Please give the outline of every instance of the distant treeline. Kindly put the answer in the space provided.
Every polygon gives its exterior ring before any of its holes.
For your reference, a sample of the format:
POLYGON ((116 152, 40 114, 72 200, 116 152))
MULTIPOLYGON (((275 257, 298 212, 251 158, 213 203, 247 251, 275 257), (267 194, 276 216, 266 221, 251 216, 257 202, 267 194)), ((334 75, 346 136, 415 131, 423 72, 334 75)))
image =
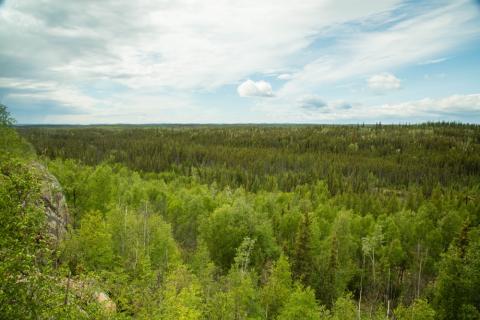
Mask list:
POLYGON ((20 127, 17 131, 35 146, 38 154, 52 158, 70 158, 80 160, 85 164, 94 165, 104 161, 119 162, 133 169, 145 172, 159 172, 170 171, 184 175, 196 175, 202 182, 234 187, 242 186, 251 191, 264 190, 275 190, 290 191, 299 185, 312 183, 318 180, 325 180, 332 194, 347 192, 363 193, 381 189, 407 189, 420 186, 425 195, 429 195, 437 184, 455 188, 474 185, 480 181, 480 126, 454 123, 428 123, 417 125, 348 125, 343 126, 323 125, 205 125, 122 126, 20 127))

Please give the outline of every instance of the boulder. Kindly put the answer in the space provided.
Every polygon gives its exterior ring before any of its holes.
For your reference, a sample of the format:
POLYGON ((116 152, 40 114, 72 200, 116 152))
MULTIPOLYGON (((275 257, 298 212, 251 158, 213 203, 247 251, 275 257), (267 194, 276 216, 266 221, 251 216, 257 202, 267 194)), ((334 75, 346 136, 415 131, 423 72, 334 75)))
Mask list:
POLYGON ((106 312, 111 313, 115 313, 116 311, 116 305, 110 298, 106 293, 102 292, 95 292, 94 296, 96 300, 103 308, 106 312))

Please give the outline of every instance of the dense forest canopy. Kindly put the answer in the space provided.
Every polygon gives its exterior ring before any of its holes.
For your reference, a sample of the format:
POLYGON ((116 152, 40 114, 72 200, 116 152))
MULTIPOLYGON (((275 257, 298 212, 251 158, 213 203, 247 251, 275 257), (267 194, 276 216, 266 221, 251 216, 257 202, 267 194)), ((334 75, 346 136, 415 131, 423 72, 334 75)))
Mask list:
POLYGON ((243 187, 248 190, 275 190, 292 191, 297 185, 314 183, 319 180, 324 180, 333 194, 344 191, 363 192, 376 188, 403 189, 415 186, 420 187, 428 195, 437 184, 454 188, 460 188, 477 184, 480 176, 480 126, 454 123, 428 123, 420 125, 396 125, 315 126, 287 125, 282 126, 264 125, 201 126, 133 127, 125 126, 20 128, 20 133, 35 146, 39 154, 53 159, 58 158, 76 159, 90 165, 95 165, 107 160, 121 163, 132 169, 147 172, 158 172, 171 171, 183 175, 192 175, 193 170, 203 183, 215 182, 222 186, 243 187))
POLYGON ((420 125, 290 126, 198 126, 18 127, 19 138, 10 121, 1 125, 9 140, 2 144, 0 204, 2 218, 1 269, 0 312, 0 318, 223 319, 480 319, 480 126, 453 123, 429 123, 420 125), (37 241, 44 225, 34 199, 26 201, 21 195, 38 196, 35 177, 30 161, 42 161, 59 180, 68 203, 71 217, 69 232, 58 247, 52 248, 47 241, 37 241), (67 283, 87 283, 106 292, 116 307, 110 312, 77 292, 74 285, 67 291, 67 283), (15 145, 31 151, 26 141, 32 144, 37 154, 7 150, 15 145))

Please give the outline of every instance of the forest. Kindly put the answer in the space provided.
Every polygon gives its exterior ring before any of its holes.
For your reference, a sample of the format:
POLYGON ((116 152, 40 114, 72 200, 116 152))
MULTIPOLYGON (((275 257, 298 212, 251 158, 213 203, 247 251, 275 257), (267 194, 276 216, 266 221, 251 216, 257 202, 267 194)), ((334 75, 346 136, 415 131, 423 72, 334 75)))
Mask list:
POLYGON ((406 319, 480 319, 480 126, 457 123, 428 123, 412 125, 194 125, 96 126, 16 126, 5 106, 0 107, 0 319, 289 319, 406 319), (33 162, 41 163, 59 180, 68 205, 70 219, 65 237, 57 245, 44 236, 46 222, 39 206, 39 178, 32 166, 33 162), (80 285, 105 292, 115 308, 105 308, 89 294, 78 294, 80 285))

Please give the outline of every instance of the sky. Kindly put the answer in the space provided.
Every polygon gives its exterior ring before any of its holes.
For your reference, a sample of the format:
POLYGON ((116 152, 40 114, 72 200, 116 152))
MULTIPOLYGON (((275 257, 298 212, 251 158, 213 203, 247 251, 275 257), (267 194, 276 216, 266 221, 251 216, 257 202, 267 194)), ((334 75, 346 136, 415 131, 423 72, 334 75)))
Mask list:
POLYGON ((305 0, 299 1, 259 0, 135 0, 0 0, 0 103, 6 105, 19 124, 173 123, 413 123, 429 121, 457 121, 480 124, 480 0, 373 0, 357 1, 335 0, 305 0))

